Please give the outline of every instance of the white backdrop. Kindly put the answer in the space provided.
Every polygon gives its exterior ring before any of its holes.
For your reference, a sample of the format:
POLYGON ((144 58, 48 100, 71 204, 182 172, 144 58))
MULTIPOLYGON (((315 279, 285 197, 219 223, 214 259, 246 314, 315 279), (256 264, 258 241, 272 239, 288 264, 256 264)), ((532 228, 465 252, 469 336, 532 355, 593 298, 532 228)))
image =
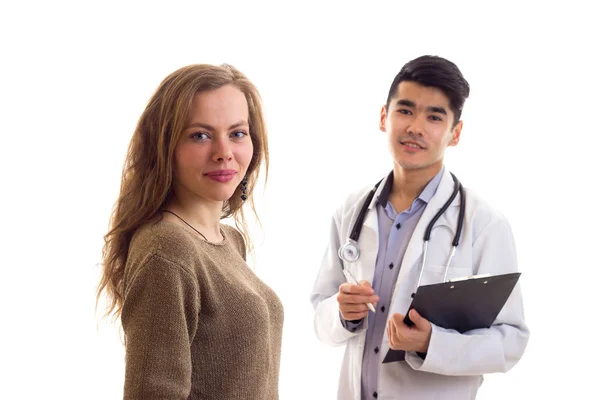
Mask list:
POLYGON ((392 168, 384 136, 378 129, 379 111, 393 77, 406 61, 423 54, 438 54, 455 62, 473 87, 466 105, 461 143, 447 152, 446 165, 466 184, 499 208, 511 221, 517 243, 527 319, 533 335, 522 361, 507 374, 487 376, 480 392, 480 399, 581 397, 597 388, 598 356, 597 334, 598 240, 598 166, 599 127, 598 28, 592 7, 583 2, 496 2, 490 6, 454 2, 342 1, 258 3, 168 2, 2 2, 0 6, 0 207, 3 212, 0 221, 0 399, 118 399, 122 394, 124 353, 116 328, 94 314, 94 296, 102 239, 118 189, 123 158, 136 121, 157 84, 171 71, 191 63, 231 63, 256 83, 263 97, 270 136, 271 169, 266 189, 256 194, 263 229, 253 229, 257 246, 255 271, 280 295, 286 311, 280 385, 280 399, 334 399, 342 350, 321 345, 312 331, 312 311, 308 298, 324 250, 331 212, 349 192, 375 181, 392 168))

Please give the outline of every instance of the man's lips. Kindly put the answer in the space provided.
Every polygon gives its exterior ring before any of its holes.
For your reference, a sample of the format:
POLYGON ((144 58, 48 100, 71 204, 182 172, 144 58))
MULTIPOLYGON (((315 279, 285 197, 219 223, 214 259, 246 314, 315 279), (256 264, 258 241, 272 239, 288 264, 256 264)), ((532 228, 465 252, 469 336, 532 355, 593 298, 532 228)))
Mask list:
POLYGON ((418 143, 413 141, 400 141, 400 145, 401 144, 410 148, 419 149, 425 149, 425 147, 418 143))

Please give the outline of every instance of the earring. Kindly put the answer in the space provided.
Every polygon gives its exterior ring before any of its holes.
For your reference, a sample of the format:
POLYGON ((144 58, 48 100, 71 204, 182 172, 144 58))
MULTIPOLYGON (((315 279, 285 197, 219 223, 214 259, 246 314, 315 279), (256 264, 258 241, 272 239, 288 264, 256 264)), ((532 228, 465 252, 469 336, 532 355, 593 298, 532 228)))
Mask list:
POLYGON ((244 202, 248 197, 247 196, 247 179, 248 178, 244 177, 241 182, 241 189, 242 195, 241 193, 241 198, 244 202))

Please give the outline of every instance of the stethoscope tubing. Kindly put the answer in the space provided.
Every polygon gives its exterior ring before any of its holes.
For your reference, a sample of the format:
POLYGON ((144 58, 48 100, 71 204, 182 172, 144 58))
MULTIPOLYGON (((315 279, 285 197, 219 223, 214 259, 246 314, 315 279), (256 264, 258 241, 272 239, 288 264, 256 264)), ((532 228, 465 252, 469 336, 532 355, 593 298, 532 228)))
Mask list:
MULTIPOLYGON (((455 175, 450 173, 454 182, 454 189, 452 194, 428 224, 425 231, 423 239, 423 254, 417 286, 419 288, 427 258, 427 251, 433 228, 438 219, 443 215, 457 196, 460 195, 460 200, 459 213, 457 223, 457 229, 452 242, 452 248, 445 267, 444 277, 442 282, 446 282, 449 267, 460 241, 465 217, 465 209, 466 205, 464 189, 462 185, 455 175)), ((355 222, 349 238, 346 244, 341 246, 338 250, 338 255, 341 260, 348 262, 356 262, 360 256, 360 252, 358 248, 358 241, 367 211, 372 200, 379 186, 383 180, 382 178, 370 191, 363 204, 355 222)), ((342 263, 342 269, 346 268, 342 263)))

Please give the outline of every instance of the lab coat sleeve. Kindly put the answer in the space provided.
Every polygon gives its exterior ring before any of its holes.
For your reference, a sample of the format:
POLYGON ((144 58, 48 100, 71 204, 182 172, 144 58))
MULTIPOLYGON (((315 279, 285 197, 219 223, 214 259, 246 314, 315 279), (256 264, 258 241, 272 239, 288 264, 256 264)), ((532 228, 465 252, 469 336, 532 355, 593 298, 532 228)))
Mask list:
POLYGON ((311 294, 310 299, 314 309, 314 326, 316 334, 319 340, 325 344, 332 346, 340 346, 346 343, 348 339, 356 335, 366 327, 366 321, 354 332, 345 328, 341 322, 337 297, 340 285, 346 281, 342 271, 342 265, 337 252, 340 246, 339 221, 339 214, 337 213, 332 217, 329 242, 322 261, 318 275, 311 294))
MULTIPOLYGON (((525 350, 529 337, 529 331, 524 320, 524 313, 520 286, 518 283, 491 328, 471 330, 461 334, 457 331, 443 328, 432 324, 432 333, 427 355, 423 361, 415 352, 407 352, 406 361, 415 370, 445 375, 464 376, 508 371, 519 361, 525 350)), ((517 260, 513 236, 509 223, 500 216, 490 222, 475 239, 473 245, 473 254, 474 272, 478 274, 488 273, 494 275, 517 272, 517 260)))
POLYGON ((342 316, 341 312, 339 313, 341 322, 345 329, 350 330, 348 331, 354 332, 360 329, 364 326, 365 318, 363 318, 359 320, 344 320, 342 316))

